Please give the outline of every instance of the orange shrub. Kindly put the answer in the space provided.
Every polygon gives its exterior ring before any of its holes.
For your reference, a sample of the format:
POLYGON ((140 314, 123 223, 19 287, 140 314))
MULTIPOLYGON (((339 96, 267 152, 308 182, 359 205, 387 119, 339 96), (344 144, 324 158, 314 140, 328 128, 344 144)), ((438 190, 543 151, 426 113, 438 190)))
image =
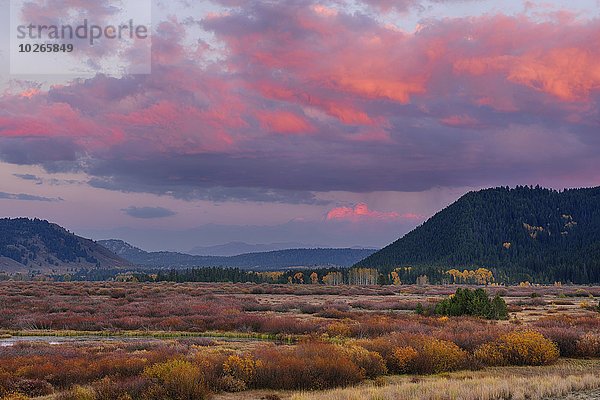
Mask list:
POLYGON ((335 346, 331 344, 318 342, 308 342, 289 348, 266 346, 254 350, 254 357, 262 362, 261 368, 257 368, 256 387, 278 389, 321 389, 352 384, 364 379, 361 369, 349 359, 335 346))
POLYGON ((381 355, 383 359, 387 362, 388 369, 391 371, 393 370, 390 360, 397 346, 388 339, 386 338, 375 338, 377 339, 365 340, 360 340, 356 341, 356 344, 370 351, 375 352, 381 355))
POLYGON ((375 352, 367 350, 363 347, 353 344, 347 344, 338 346, 342 353, 357 366, 358 366, 363 376, 372 379, 376 378, 378 376, 386 374, 387 372, 386 364, 381 355, 375 352))
POLYGON ((414 370, 415 363, 419 354, 413 347, 407 346, 397 348, 393 353, 390 358, 390 370, 393 372, 402 374, 410 372, 414 370))
POLYGON ((467 352, 463 350, 454 343, 430 337, 423 337, 415 343, 418 352, 418 356, 414 363, 414 372, 423 373, 437 373, 456 370, 465 366, 467 362, 468 358, 467 352))
POLYGON ((559 357, 559 350, 557 345, 537 331, 529 329, 526 330, 514 331, 503 336, 497 341, 480 346, 475 352, 476 359, 486 365, 545 365, 553 362, 559 357))

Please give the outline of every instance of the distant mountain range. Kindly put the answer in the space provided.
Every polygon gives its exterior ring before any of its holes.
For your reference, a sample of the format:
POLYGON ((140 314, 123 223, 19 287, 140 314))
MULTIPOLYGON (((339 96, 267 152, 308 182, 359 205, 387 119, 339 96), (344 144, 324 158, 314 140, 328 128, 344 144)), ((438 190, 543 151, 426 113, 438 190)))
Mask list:
MULTIPOLYGON (((502 187, 467 193, 454 203, 437 213, 423 224, 380 251, 353 248, 333 249, 305 248, 246 253, 232 256, 207 256, 168 252, 147 252, 120 240, 105 240, 96 242, 76 236, 55 224, 36 219, 0 219, 0 272, 60 271, 87 268, 131 268, 135 265, 148 268, 231 267, 260 270, 325 267, 363 267, 376 268, 383 273, 382 278, 389 279, 395 270, 401 282, 410 283, 427 274, 431 282, 443 282, 449 278, 445 271, 483 268, 490 269, 498 282, 534 281, 540 283, 566 282, 581 283, 600 283, 600 187, 559 191, 519 185, 513 189, 502 187)), ((240 249, 246 244, 237 243, 221 246, 222 251, 240 249)))
POLYGON ((224 244, 209 246, 196 246, 189 251, 189 254, 193 255, 208 256, 233 256, 248 253, 252 253, 273 251, 289 249, 313 247, 314 246, 308 246, 304 243, 292 242, 281 243, 261 244, 250 244, 239 241, 224 244))
POLYGON ((402 268, 400 272, 409 271, 417 275, 419 269, 428 268, 434 270, 455 268, 461 270, 482 267, 493 270, 496 277, 504 281, 515 282, 529 280, 551 283, 555 281, 583 283, 600 283, 600 187, 559 191, 536 187, 518 186, 513 189, 502 187, 467 193, 454 203, 436 214, 423 224, 393 243, 356 264, 357 267, 373 267, 389 274, 394 268, 410 266, 414 269, 402 268))
POLYGON ((0 272, 14 273, 18 272, 25 273, 37 271, 45 273, 50 272, 64 273, 72 270, 100 268, 125 268, 133 266, 131 262, 119 257, 104 247, 90 240, 79 237, 59 226, 42 220, 22 218, 14 219, 0 219, 0 272))
MULTIPOLYGON (((225 256, 227 257, 250 253, 269 252, 283 250, 296 249, 319 248, 319 246, 309 245, 305 243, 293 242, 288 242, 265 244, 250 244, 243 242, 231 242, 229 243, 211 246, 197 246, 190 250, 188 253, 192 255, 209 256, 225 256)), ((360 246, 355 246, 350 249, 369 250, 378 250, 377 248, 360 246)))
POLYGON ((198 267, 216 267, 221 266, 226 267, 249 268, 267 270, 297 267, 327 267, 331 266, 344 267, 350 266, 376 251, 371 249, 355 249, 351 248, 337 249, 291 249, 263 252, 247 253, 234 256, 202 256, 173 252, 146 252, 121 240, 102 240, 97 242, 119 256, 137 265, 145 267, 171 267, 175 268, 198 267))

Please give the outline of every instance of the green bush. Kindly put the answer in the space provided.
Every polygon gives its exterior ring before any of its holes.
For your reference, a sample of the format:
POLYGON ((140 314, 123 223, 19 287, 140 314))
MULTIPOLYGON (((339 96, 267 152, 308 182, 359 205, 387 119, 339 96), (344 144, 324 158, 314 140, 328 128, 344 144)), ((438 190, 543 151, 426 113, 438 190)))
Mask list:
POLYGON ((490 301, 489 297, 483 289, 479 288, 472 292, 469 288, 464 289, 458 288, 455 294, 448 298, 437 303, 435 307, 435 313, 440 315, 455 316, 467 315, 477 317, 491 319, 506 319, 508 316, 508 310, 505 302, 498 294, 490 301))

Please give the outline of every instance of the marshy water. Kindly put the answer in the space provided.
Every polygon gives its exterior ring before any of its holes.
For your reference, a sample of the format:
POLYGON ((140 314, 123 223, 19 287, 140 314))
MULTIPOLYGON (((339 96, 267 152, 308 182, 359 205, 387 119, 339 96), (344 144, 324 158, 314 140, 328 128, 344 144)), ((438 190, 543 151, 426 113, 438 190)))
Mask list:
POLYGON ((42 335, 38 336, 20 336, 0 337, 0 347, 11 347, 18 343, 45 343, 50 345, 71 344, 90 342, 156 342, 181 339, 186 340, 214 340, 232 342, 265 341, 279 342, 280 341, 261 338, 249 337, 213 336, 183 337, 166 337, 144 336, 118 335, 107 336, 99 335, 45 336, 42 335))

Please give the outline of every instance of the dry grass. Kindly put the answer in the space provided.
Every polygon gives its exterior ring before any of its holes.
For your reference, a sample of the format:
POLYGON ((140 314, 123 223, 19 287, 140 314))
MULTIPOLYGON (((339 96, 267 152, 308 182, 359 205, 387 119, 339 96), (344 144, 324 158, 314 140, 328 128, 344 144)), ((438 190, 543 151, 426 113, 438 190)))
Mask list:
POLYGON ((600 364, 596 361, 576 360, 563 360, 556 365, 548 367, 524 367, 492 368, 475 372, 461 372, 425 377, 406 377, 396 376, 388 378, 382 386, 372 383, 349 388, 321 392, 299 393, 292 396, 292 400, 393 400, 397 399, 410 400, 441 400, 445 399, 459 400, 542 399, 554 396, 563 396, 571 392, 600 388, 600 364))

